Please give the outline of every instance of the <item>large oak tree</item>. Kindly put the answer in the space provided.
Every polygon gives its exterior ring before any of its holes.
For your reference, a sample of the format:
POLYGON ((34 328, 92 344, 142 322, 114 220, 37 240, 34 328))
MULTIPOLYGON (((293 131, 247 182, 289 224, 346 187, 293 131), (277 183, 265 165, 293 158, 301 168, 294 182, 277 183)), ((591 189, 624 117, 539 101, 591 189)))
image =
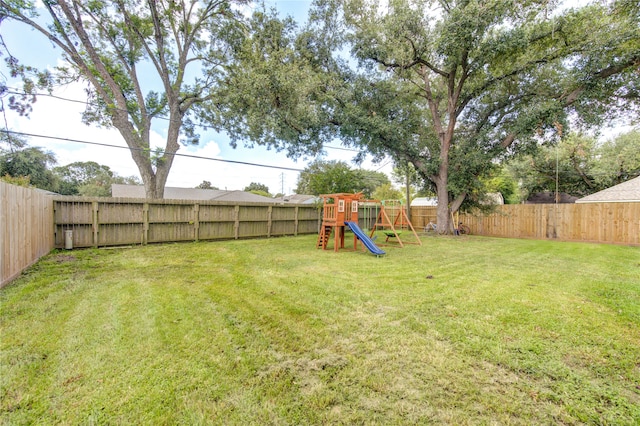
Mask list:
MULTIPOLYGON (((16 74, 22 74, 26 80, 25 89, 32 90, 40 83, 45 85, 82 80, 88 82, 89 106, 84 115, 84 121, 117 128, 129 147, 144 184, 147 198, 162 198, 166 181, 176 153, 182 144, 198 143, 193 112, 204 103, 216 103, 218 91, 224 86, 233 46, 242 35, 245 28, 243 15, 232 4, 243 4, 247 1, 201 0, 69 0, 43 1, 40 8, 35 1, 0 0, 0 21, 9 19, 21 22, 45 36, 33 48, 45 49, 51 46, 60 49, 65 65, 56 68, 51 74, 40 72, 38 79, 29 75, 30 68, 19 62, 19 53, 5 52, 7 62, 16 74), (164 147, 154 149, 150 140, 153 120, 164 120, 166 135, 164 147)), ((221 123, 214 114, 212 126, 221 123)))
MULTIPOLYGON (((547 1, 473 1, 392 0, 383 8, 376 1, 344 0, 342 9, 353 53, 370 73, 365 77, 370 83, 363 102, 384 126, 403 126, 404 140, 400 142, 388 131, 377 137, 368 136, 356 138, 374 151, 381 150, 414 165, 417 171, 435 185, 438 198, 438 225, 442 231, 447 229, 451 211, 457 210, 478 177, 488 170, 494 161, 511 152, 525 148, 544 132, 562 133, 571 115, 587 123, 599 123, 622 110, 637 108, 638 66, 640 62, 640 30, 637 7, 625 1, 595 4, 574 10, 558 11, 547 1), (401 99, 394 109, 389 103, 394 98, 401 99)), ((361 108, 357 115, 359 131, 377 128, 383 125, 364 120, 361 108)))
POLYGON ((558 3, 545 0, 510 1, 494 0, 392 0, 384 4, 374 0, 317 0, 309 25, 301 29, 266 16, 255 33, 261 36, 244 40, 250 45, 232 76, 242 88, 230 102, 245 111, 249 120, 236 122, 236 135, 247 135, 253 140, 295 152, 318 150, 322 143, 338 138, 375 156, 391 155, 398 165, 411 164, 422 178, 432 186, 438 197, 438 225, 443 233, 449 229, 450 213, 457 210, 468 195, 477 190, 481 177, 489 175, 497 161, 512 153, 534 149, 542 137, 556 137, 567 133, 570 121, 594 125, 621 114, 638 115, 638 66, 640 62, 639 4, 627 1, 598 2, 578 9, 557 10, 558 3))

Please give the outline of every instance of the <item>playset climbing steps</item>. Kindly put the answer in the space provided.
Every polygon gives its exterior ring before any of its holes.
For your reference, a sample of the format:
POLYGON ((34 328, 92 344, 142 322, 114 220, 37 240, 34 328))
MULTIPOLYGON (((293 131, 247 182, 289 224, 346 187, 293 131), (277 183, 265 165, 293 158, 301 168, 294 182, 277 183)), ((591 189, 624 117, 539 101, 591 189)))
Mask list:
POLYGON ((326 249, 333 226, 331 225, 325 225, 323 224, 319 233, 316 247, 319 248, 326 249))

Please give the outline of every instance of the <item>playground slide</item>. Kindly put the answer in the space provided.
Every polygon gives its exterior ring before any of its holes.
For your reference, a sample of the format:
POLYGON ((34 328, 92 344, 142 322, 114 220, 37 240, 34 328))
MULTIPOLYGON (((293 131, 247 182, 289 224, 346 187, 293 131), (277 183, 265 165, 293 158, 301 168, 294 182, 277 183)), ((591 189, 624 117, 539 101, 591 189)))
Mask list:
POLYGON ((387 253, 380 249, 361 229, 356 222, 345 221, 344 223, 352 230, 356 236, 366 247, 372 254, 379 255, 383 255, 387 253))

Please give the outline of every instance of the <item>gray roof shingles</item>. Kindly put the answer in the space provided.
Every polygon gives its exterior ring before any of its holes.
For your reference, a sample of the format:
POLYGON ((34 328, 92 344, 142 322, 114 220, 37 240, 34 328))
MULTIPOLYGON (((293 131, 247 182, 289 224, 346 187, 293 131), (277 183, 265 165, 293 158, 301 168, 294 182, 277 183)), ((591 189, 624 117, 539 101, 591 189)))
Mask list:
MULTIPOLYGON (((251 193, 237 190, 232 191, 192 188, 187 188, 165 187, 164 198, 176 200, 194 200, 209 201, 214 200, 219 201, 242 202, 251 202, 272 203, 277 202, 277 200, 251 193)), ((126 198, 145 198, 145 191, 143 186, 137 185, 112 184, 112 196, 126 198)))
POLYGON ((576 201, 576 203, 607 202, 640 202, 640 176, 637 177, 622 183, 582 198, 576 201))

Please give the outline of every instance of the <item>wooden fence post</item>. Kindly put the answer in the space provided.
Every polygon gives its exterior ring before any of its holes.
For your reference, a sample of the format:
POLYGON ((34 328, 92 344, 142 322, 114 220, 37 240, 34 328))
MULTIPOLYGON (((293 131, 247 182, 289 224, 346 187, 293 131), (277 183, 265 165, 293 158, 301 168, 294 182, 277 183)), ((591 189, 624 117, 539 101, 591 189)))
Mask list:
POLYGON ((235 239, 239 239, 239 234, 240 222, 239 218, 240 206, 235 204, 234 209, 234 237, 235 239))
POLYGON ((142 244, 145 245, 148 243, 149 233, 149 203, 143 203, 143 227, 142 244))
POLYGON ((98 213, 99 209, 99 205, 97 201, 92 201, 92 216, 93 238, 93 247, 97 248, 99 241, 99 217, 98 213))
POLYGON ((197 202, 195 205, 194 203, 194 216, 193 220, 194 230, 194 237, 196 242, 200 241, 199 240, 199 210, 200 206, 197 202))

